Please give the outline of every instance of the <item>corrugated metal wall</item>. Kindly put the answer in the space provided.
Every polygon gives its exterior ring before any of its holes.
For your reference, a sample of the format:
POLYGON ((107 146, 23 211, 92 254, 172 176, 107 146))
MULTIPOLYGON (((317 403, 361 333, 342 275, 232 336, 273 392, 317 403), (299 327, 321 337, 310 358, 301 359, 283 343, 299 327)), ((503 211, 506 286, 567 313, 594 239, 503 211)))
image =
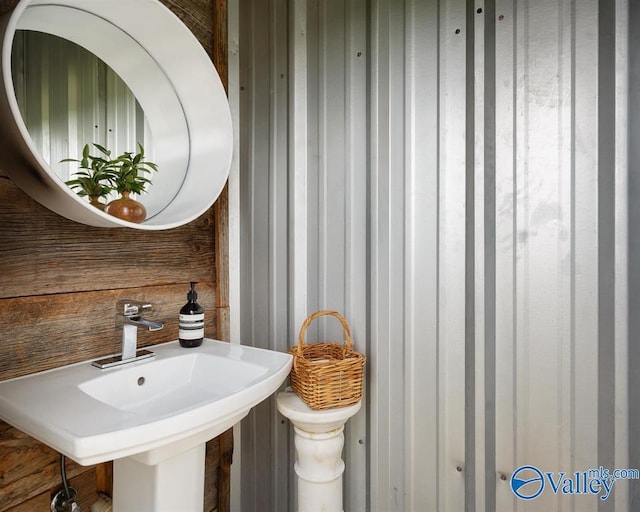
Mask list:
MULTIPOLYGON (((242 342, 282 350, 294 342, 305 315, 321 307, 342 310, 353 327, 357 347, 369 356, 364 410, 348 424, 346 439, 345 511, 632 511, 638 483, 616 482, 612 497, 554 495, 549 489, 531 503, 516 499, 508 481, 518 465, 530 464, 551 472, 633 467, 634 443, 628 431, 639 423, 628 405, 634 353, 629 344, 627 253, 634 236, 629 222, 628 131, 630 97, 628 87, 629 6, 626 0, 411 1, 377 0, 239 0, 232 2, 231 66, 238 83, 231 93, 240 133, 235 196, 239 264, 232 278, 240 290, 235 331, 242 342)), ((241 510, 294 510, 290 427, 269 401, 259 406, 241 426, 241 510)), ((313 335, 319 340, 339 337, 337 326, 321 324, 313 335)))

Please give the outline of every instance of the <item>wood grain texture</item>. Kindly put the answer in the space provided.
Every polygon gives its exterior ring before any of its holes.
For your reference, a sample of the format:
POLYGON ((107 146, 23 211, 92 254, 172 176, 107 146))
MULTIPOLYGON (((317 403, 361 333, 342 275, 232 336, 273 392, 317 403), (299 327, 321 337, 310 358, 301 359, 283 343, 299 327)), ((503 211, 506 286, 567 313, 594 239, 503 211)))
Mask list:
MULTIPOLYGON (((230 341, 229 288, 229 209, 228 182, 213 207, 215 230, 215 241, 214 245, 216 265, 215 270, 215 278, 217 297, 217 322, 219 339, 230 341)), ((212 0, 214 11, 213 21, 214 47, 213 60, 220 74, 222 82, 226 89, 228 84, 228 15, 227 0, 212 0)))
POLYGON ((218 339, 222 341, 230 341, 230 307, 220 307, 215 309, 216 315, 215 319, 216 321, 216 328, 218 339))
POLYGON ((161 0, 169 9, 189 27, 209 55, 213 57, 214 39, 214 33, 212 29, 214 25, 214 7, 213 0, 161 0))
POLYGON ((218 474, 220 459, 220 438, 216 438, 216 439, 209 441, 206 446, 205 481, 204 487, 205 497, 205 512, 210 512, 217 509, 218 501, 218 474))
MULTIPOLYGON (((0 421, 0 458, 2 470, 0 474, 0 512, 10 509, 41 494, 57 487, 60 483, 60 455, 52 449, 34 440, 26 434, 0 421)), ((76 482, 75 477, 90 472, 94 481, 92 485, 95 494, 95 466, 85 467, 67 459, 67 475, 71 482, 76 482)))
POLYGON ((229 221, 228 212, 228 185, 225 185, 224 189, 213 207, 214 221, 217 228, 215 231, 215 241, 214 246, 216 263, 215 270, 215 275, 218 303, 219 307, 229 307, 229 263, 228 259, 229 255, 228 225, 229 221))
POLYGON ((50 510, 50 506, 51 498, 50 493, 46 492, 39 495, 13 507, 4 510, 0 509, 3 512, 23 512, 31 512, 42 511, 46 512, 50 510))
MULTIPOLYGON (((89 511, 91 505, 97 500, 98 495, 95 489, 95 483, 96 479, 95 470, 91 469, 69 480, 69 485, 77 490, 77 495, 76 501, 82 510, 89 511)), ((50 504, 52 500, 52 494, 63 486, 57 485, 53 491, 47 491, 16 506, 5 510, 8 512, 33 512, 46 511, 50 510, 50 504)), ((0 508, 0 511, 4 512, 5 509, 0 508)))
POLYGON ((231 508, 230 506, 231 492, 230 484, 231 480, 231 465, 233 461, 233 451, 234 447, 233 434, 233 429, 229 429, 219 437, 220 449, 220 454, 217 485, 218 493, 218 504, 219 512, 230 512, 231 508))
POLYGON ((0 15, 3 15, 7 13, 13 9, 17 4, 19 0, 0 0, 0 15))
POLYGON ((96 491, 99 493, 105 494, 109 496, 113 496, 113 462, 107 462, 107 463, 96 465, 96 491))
MULTIPOLYGON (((115 304, 120 299, 137 299, 152 303, 153 309, 147 316, 151 319, 164 323, 164 329, 152 332, 138 329, 138 346, 142 347, 178 339, 178 311, 186 301, 187 284, 178 285, 111 290, 107 291, 39 296, 0 300, 0 380, 19 376, 93 358, 100 357, 120 351, 122 330, 117 324, 115 304)), ((215 292, 213 286, 207 283, 200 283, 198 287, 198 301, 209 314, 205 314, 205 336, 216 337, 215 292)))
MULTIPOLYGON (((215 225, 216 283, 218 305, 216 317, 220 339, 230 341, 229 288, 229 219, 228 188, 227 184, 213 208, 215 225)), ((219 437, 219 464, 217 476, 218 512, 231 512, 231 467, 234 447, 233 430, 229 429, 219 437)), ((226 90, 228 86, 228 13, 226 0, 213 0, 214 8, 214 46, 213 59, 226 90)))
POLYGON ((225 89, 228 93, 228 19, 227 0, 213 0, 213 18, 214 36, 213 61, 217 69, 225 89))
POLYGON ((0 277, 0 298, 17 297, 43 294, 153 286, 193 281, 211 281, 215 280, 214 214, 212 209, 187 226, 165 231, 143 231, 124 228, 97 228, 70 221, 48 210, 25 194, 9 180, 0 179, 0 259, 2 266, 0 277))
MULTIPOLYGON (((0 16, 4 15, 10 12, 17 4, 19 0, 0 0, 0 16)), ((7 178, 6 172, 0 167, 0 182, 7 178)))

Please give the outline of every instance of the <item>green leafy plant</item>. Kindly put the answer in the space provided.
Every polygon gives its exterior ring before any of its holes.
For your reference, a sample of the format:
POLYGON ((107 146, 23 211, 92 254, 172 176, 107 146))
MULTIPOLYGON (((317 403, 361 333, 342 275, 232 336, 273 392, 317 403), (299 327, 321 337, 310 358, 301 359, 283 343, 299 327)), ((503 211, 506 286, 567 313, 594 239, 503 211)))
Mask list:
POLYGON ((158 172, 158 167, 155 163, 145 160, 144 149, 142 145, 138 143, 138 147, 139 151, 135 155, 131 152, 126 152, 116 158, 113 162, 115 166, 115 172, 111 181, 114 189, 121 194, 126 192, 138 194, 145 192, 146 186, 151 183, 150 179, 146 176, 154 171, 158 172))
POLYGON ((76 162, 80 164, 80 170, 76 172, 74 179, 67 181, 65 183, 82 197, 86 196, 99 198, 108 196, 113 189, 112 184, 116 177, 117 171, 117 161, 110 158, 111 152, 99 144, 94 143, 93 146, 103 155, 90 155, 90 148, 88 144, 84 146, 81 159, 75 159, 69 158, 61 160, 61 162, 76 162))

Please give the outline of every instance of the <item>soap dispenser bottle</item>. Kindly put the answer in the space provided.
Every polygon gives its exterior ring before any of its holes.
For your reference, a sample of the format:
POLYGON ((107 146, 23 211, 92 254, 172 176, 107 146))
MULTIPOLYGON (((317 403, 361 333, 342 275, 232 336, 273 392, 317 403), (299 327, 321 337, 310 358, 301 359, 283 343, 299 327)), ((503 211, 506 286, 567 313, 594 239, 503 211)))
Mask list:
POLYGON ((188 302, 180 309, 179 318, 179 342, 182 347, 189 348, 197 347, 201 345, 204 337, 204 309, 196 302, 197 298, 197 294, 195 290, 196 282, 190 282, 191 288, 187 295, 188 302))

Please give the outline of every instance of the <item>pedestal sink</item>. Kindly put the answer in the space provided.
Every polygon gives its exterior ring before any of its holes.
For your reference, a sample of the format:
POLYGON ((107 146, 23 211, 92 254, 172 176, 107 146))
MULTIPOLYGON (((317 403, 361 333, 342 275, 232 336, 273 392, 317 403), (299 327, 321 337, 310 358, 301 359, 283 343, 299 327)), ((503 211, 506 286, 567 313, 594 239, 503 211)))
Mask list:
POLYGON ((205 339, 201 347, 186 350, 174 342, 151 347, 156 356, 152 361, 143 361, 108 370, 96 369, 90 361, 0 382, 0 418, 83 465, 90 465, 114 459, 114 512, 201 512, 203 508, 204 464, 205 443, 226 430, 247 415, 250 409, 276 391, 291 369, 291 358, 288 354, 205 339))

